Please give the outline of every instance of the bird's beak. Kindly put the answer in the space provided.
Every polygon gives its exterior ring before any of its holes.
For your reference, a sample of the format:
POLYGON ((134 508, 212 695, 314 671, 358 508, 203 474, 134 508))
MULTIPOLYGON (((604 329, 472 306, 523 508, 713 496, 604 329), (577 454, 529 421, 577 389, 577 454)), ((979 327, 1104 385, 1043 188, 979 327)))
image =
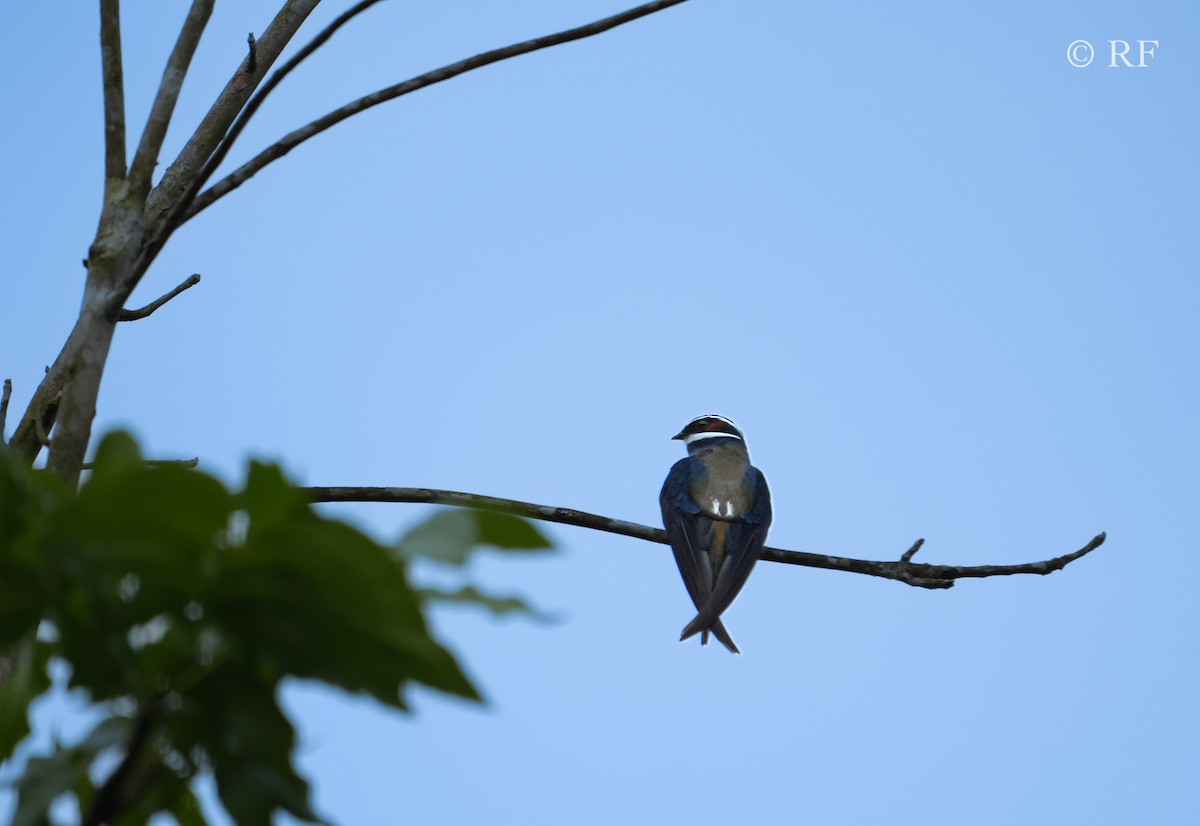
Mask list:
POLYGON ((682 430, 681 432, 672 437, 672 440, 682 440, 685 438, 685 434, 682 430))

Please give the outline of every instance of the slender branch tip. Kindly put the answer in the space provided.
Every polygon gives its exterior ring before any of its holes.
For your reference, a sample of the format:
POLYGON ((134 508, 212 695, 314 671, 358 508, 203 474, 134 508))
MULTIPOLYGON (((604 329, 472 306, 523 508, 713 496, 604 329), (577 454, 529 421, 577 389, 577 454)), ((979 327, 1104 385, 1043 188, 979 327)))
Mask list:
POLYGON ((142 198, 150 191, 152 178, 182 87, 201 37, 211 15, 215 0, 192 0, 191 6, 166 65, 133 161, 130 167, 129 179, 142 198))
POLYGON ((3 381, 3 389, 0 395, 0 444, 6 443, 5 431, 6 429, 6 420, 8 408, 12 391, 12 382, 10 378, 3 381))
POLYGON ((901 557, 901 563, 909 563, 923 545, 925 541, 923 538, 919 538, 901 557))
POLYGON ((149 316, 162 306, 183 292, 201 282, 201 275, 195 272, 174 289, 142 308, 135 310, 123 310, 117 319, 122 322, 138 320, 149 316))
POLYGON ((175 229, 220 198, 239 187, 267 165, 287 154, 298 145, 348 118, 374 106, 493 63, 603 33, 630 22, 680 4, 687 0, 654 0, 587 24, 484 52, 433 70, 359 98, 290 133, 202 192, 198 191, 211 176, 244 125, 274 86, 301 61, 326 41, 341 25, 380 0, 363 0, 333 22, 291 60, 277 71, 249 104, 193 185, 193 190, 174 207, 165 225, 175 229))

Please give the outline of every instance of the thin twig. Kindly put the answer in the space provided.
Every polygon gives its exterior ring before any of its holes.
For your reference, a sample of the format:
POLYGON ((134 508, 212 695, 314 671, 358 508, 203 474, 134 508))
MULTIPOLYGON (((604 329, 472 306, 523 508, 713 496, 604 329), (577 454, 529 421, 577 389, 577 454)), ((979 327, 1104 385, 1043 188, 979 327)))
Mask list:
POLYGON ((148 192, 154 168, 157 162, 185 78, 195 51, 212 12, 214 0, 193 0, 192 4, 166 66, 135 156, 130 168, 129 177, 133 185, 141 191, 143 196, 148 192))
POLYGON ((374 106, 493 63, 560 44, 593 36, 687 0, 656 0, 598 21, 571 29, 489 51, 443 67, 360 98, 292 132, 222 179, 197 197, 179 223, 185 222, 217 200, 240 186, 269 164, 285 155, 298 145, 344 120, 374 106))
POLYGON ((5 443, 6 421, 8 408, 12 391, 12 384, 11 379, 5 379, 3 383, 2 395, 0 395, 0 443, 5 443))
POLYGON ((901 560, 902 563, 909 563, 923 545, 925 540, 920 538, 902 555, 901 560))
POLYGON ((122 310, 118 318, 120 322, 139 320, 150 315, 166 303, 202 281, 199 273, 192 275, 172 290, 149 304, 137 310, 122 310))
MULTIPOLYGON (((668 544, 666 532, 660 529, 579 511, 462 492, 419 488, 360 487, 301 487, 313 502, 366 502, 427 503, 506 512, 530 518, 608 532, 663 544, 668 544)), ((1106 537, 1103 532, 1078 551, 1044 561, 1012 565, 960 566, 933 565, 911 562, 912 557, 925 541, 920 539, 896 562, 876 561, 770 548, 763 548, 759 559, 781 563, 864 574, 900 581, 913 586, 935 589, 952 588, 956 579, 1022 574, 1046 574, 1059 570, 1103 544, 1106 537)))
MULTIPOLYGON (((190 459, 168 460, 142 460, 144 465, 152 467, 161 467, 174 466, 186 468, 194 468, 198 466, 199 462, 198 456, 190 459)), ((81 470, 94 470, 94 463, 90 462, 84 462, 81 467, 81 470)))
POLYGON ((160 467, 173 466, 185 468, 193 468, 198 467, 199 461, 198 457, 193 457, 189 459, 169 460, 145 460, 145 464, 152 467, 160 467))
MULTIPOLYGON (((197 195, 216 171, 248 123, 274 89, 301 63, 324 44, 345 24, 382 0, 361 0, 334 20, 291 58, 280 66, 250 99, 197 175, 170 210, 168 216, 155 231, 154 237, 148 242, 135 267, 136 274, 144 273, 173 232, 190 217, 189 210, 197 195)), ((248 37, 249 51, 247 71, 253 75, 257 67, 257 46, 252 32, 248 37)))
POLYGON ((101 31, 101 50, 103 78, 105 130, 105 161, 106 187, 125 178, 126 171, 125 122, 119 0, 100 0, 101 31))

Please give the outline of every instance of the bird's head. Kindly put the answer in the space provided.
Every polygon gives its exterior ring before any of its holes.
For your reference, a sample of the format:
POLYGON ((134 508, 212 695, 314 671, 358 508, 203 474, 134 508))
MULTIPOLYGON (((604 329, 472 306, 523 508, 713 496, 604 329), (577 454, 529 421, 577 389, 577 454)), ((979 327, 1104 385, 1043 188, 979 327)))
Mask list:
POLYGON ((732 439, 744 443, 744 435, 730 419, 714 414, 710 414, 695 418, 686 425, 673 439, 681 440, 690 447, 702 443, 706 445, 730 444, 732 439))

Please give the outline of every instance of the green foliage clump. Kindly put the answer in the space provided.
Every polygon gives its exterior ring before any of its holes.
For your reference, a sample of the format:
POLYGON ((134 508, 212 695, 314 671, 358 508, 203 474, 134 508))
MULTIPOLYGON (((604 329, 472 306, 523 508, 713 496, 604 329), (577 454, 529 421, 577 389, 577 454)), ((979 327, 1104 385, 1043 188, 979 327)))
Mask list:
POLYGON ((238 824, 267 824, 278 808, 304 821, 320 822, 310 805, 308 784, 293 767, 296 732, 278 704, 279 684, 287 676, 316 680, 405 710, 405 688, 413 682, 473 701, 480 696, 452 655, 431 635, 422 610, 430 599, 473 602, 499 612, 528 610, 519 600, 494 598, 469 586, 449 593, 414 588, 408 578, 409 561, 418 555, 460 565, 479 544, 526 550, 550 547, 545 538, 526 520, 493 512, 443 511, 416 528, 395 547, 382 546, 352 526, 317 514, 276 467, 252 462, 243 489, 234 493, 212 476, 182 467, 146 465, 132 437, 118 432, 101 442, 91 476, 77 494, 65 490, 52 475, 29 470, 0 451, 0 653, 7 678, 0 690, 0 759, 7 759, 30 732, 27 708, 51 686, 46 667, 53 659, 69 665, 68 689, 83 691, 103 719, 82 742, 30 760, 16 784, 18 800, 14 826, 49 823, 50 804, 67 794, 76 796, 81 823, 142 823, 162 811, 184 826, 206 823, 190 784, 200 772, 212 773, 222 804, 238 824), (117 768, 93 786, 97 758, 118 754, 117 768))

